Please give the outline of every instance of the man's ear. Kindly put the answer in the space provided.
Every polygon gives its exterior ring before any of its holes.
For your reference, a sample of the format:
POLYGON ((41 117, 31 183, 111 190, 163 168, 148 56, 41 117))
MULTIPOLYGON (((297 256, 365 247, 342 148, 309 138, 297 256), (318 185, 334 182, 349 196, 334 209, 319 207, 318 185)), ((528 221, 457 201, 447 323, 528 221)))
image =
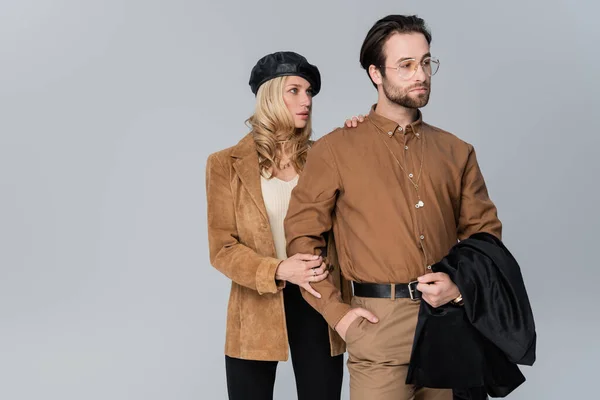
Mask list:
POLYGON ((378 68, 374 65, 370 65, 368 71, 371 78, 373 82, 377 85, 383 84, 382 83, 382 75, 380 69, 378 68))

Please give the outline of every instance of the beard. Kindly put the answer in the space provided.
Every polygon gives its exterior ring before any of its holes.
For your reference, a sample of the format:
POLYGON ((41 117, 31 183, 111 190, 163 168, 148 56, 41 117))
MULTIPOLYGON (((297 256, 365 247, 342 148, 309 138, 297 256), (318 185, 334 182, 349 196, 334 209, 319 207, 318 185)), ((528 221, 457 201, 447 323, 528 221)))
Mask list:
POLYGON ((425 82, 421 84, 413 85, 409 87, 405 88, 398 87, 391 84, 389 82, 385 77, 382 83, 384 93, 388 100, 396 104, 406 108, 417 109, 423 107, 428 104, 430 93, 430 84, 425 82), (409 93, 409 91, 419 87, 424 87, 428 89, 426 93, 409 93))

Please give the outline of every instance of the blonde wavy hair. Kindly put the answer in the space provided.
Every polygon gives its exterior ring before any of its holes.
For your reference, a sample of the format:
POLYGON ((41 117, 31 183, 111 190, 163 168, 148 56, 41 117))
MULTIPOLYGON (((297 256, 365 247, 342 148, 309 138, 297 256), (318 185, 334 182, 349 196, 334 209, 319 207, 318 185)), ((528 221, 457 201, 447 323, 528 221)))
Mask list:
POLYGON ((294 120, 283 99, 284 88, 287 76, 273 78, 259 87, 256 98, 256 106, 254 114, 245 122, 251 129, 259 157, 259 165, 262 175, 271 178, 272 167, 281 163, 281 143, 286 144, 286 150, 291 153, 291 164, 297 172, 302 171, 305 163, 308 149, 310 145, 310 137, 312 132, 310 115, 305 127, 301 129, 295 127, 294 120))

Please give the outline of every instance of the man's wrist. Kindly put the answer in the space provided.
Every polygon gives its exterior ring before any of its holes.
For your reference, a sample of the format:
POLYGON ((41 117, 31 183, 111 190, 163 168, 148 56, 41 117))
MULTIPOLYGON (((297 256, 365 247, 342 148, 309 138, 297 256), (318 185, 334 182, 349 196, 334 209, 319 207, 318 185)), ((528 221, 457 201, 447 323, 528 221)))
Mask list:
POLYGON ((465 303, 464 302, 462 295, 459 292, 459 294, 455 299, 450 302, 455 305, 461 306, 465 303))
POLYGON ((327 306, 322 314, 325 319, 330 326, 335 329, 340 320, 347 315, 349 311, 351 311, 352 307, 346 303, 334 301, 327 306))

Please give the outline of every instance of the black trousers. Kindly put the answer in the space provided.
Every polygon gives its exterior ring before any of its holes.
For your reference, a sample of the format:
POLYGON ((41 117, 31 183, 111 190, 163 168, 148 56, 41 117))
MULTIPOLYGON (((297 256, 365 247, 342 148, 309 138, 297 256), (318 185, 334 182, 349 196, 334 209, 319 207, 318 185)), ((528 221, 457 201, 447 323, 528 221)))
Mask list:
MULTIPOLYGON (((323 317, 304 300, 298 286, 288 283, 284 289, 284 301, 289 342, 298 398, 298 400, 339 400, 341 396, 341 390, 343 375, 343 355, 331 357, 328 332, 328 327, 323 317)), ((229 400, 272 400, 278 361, 261 361, 237 359, 226 356, 226 371, 229 400)))

